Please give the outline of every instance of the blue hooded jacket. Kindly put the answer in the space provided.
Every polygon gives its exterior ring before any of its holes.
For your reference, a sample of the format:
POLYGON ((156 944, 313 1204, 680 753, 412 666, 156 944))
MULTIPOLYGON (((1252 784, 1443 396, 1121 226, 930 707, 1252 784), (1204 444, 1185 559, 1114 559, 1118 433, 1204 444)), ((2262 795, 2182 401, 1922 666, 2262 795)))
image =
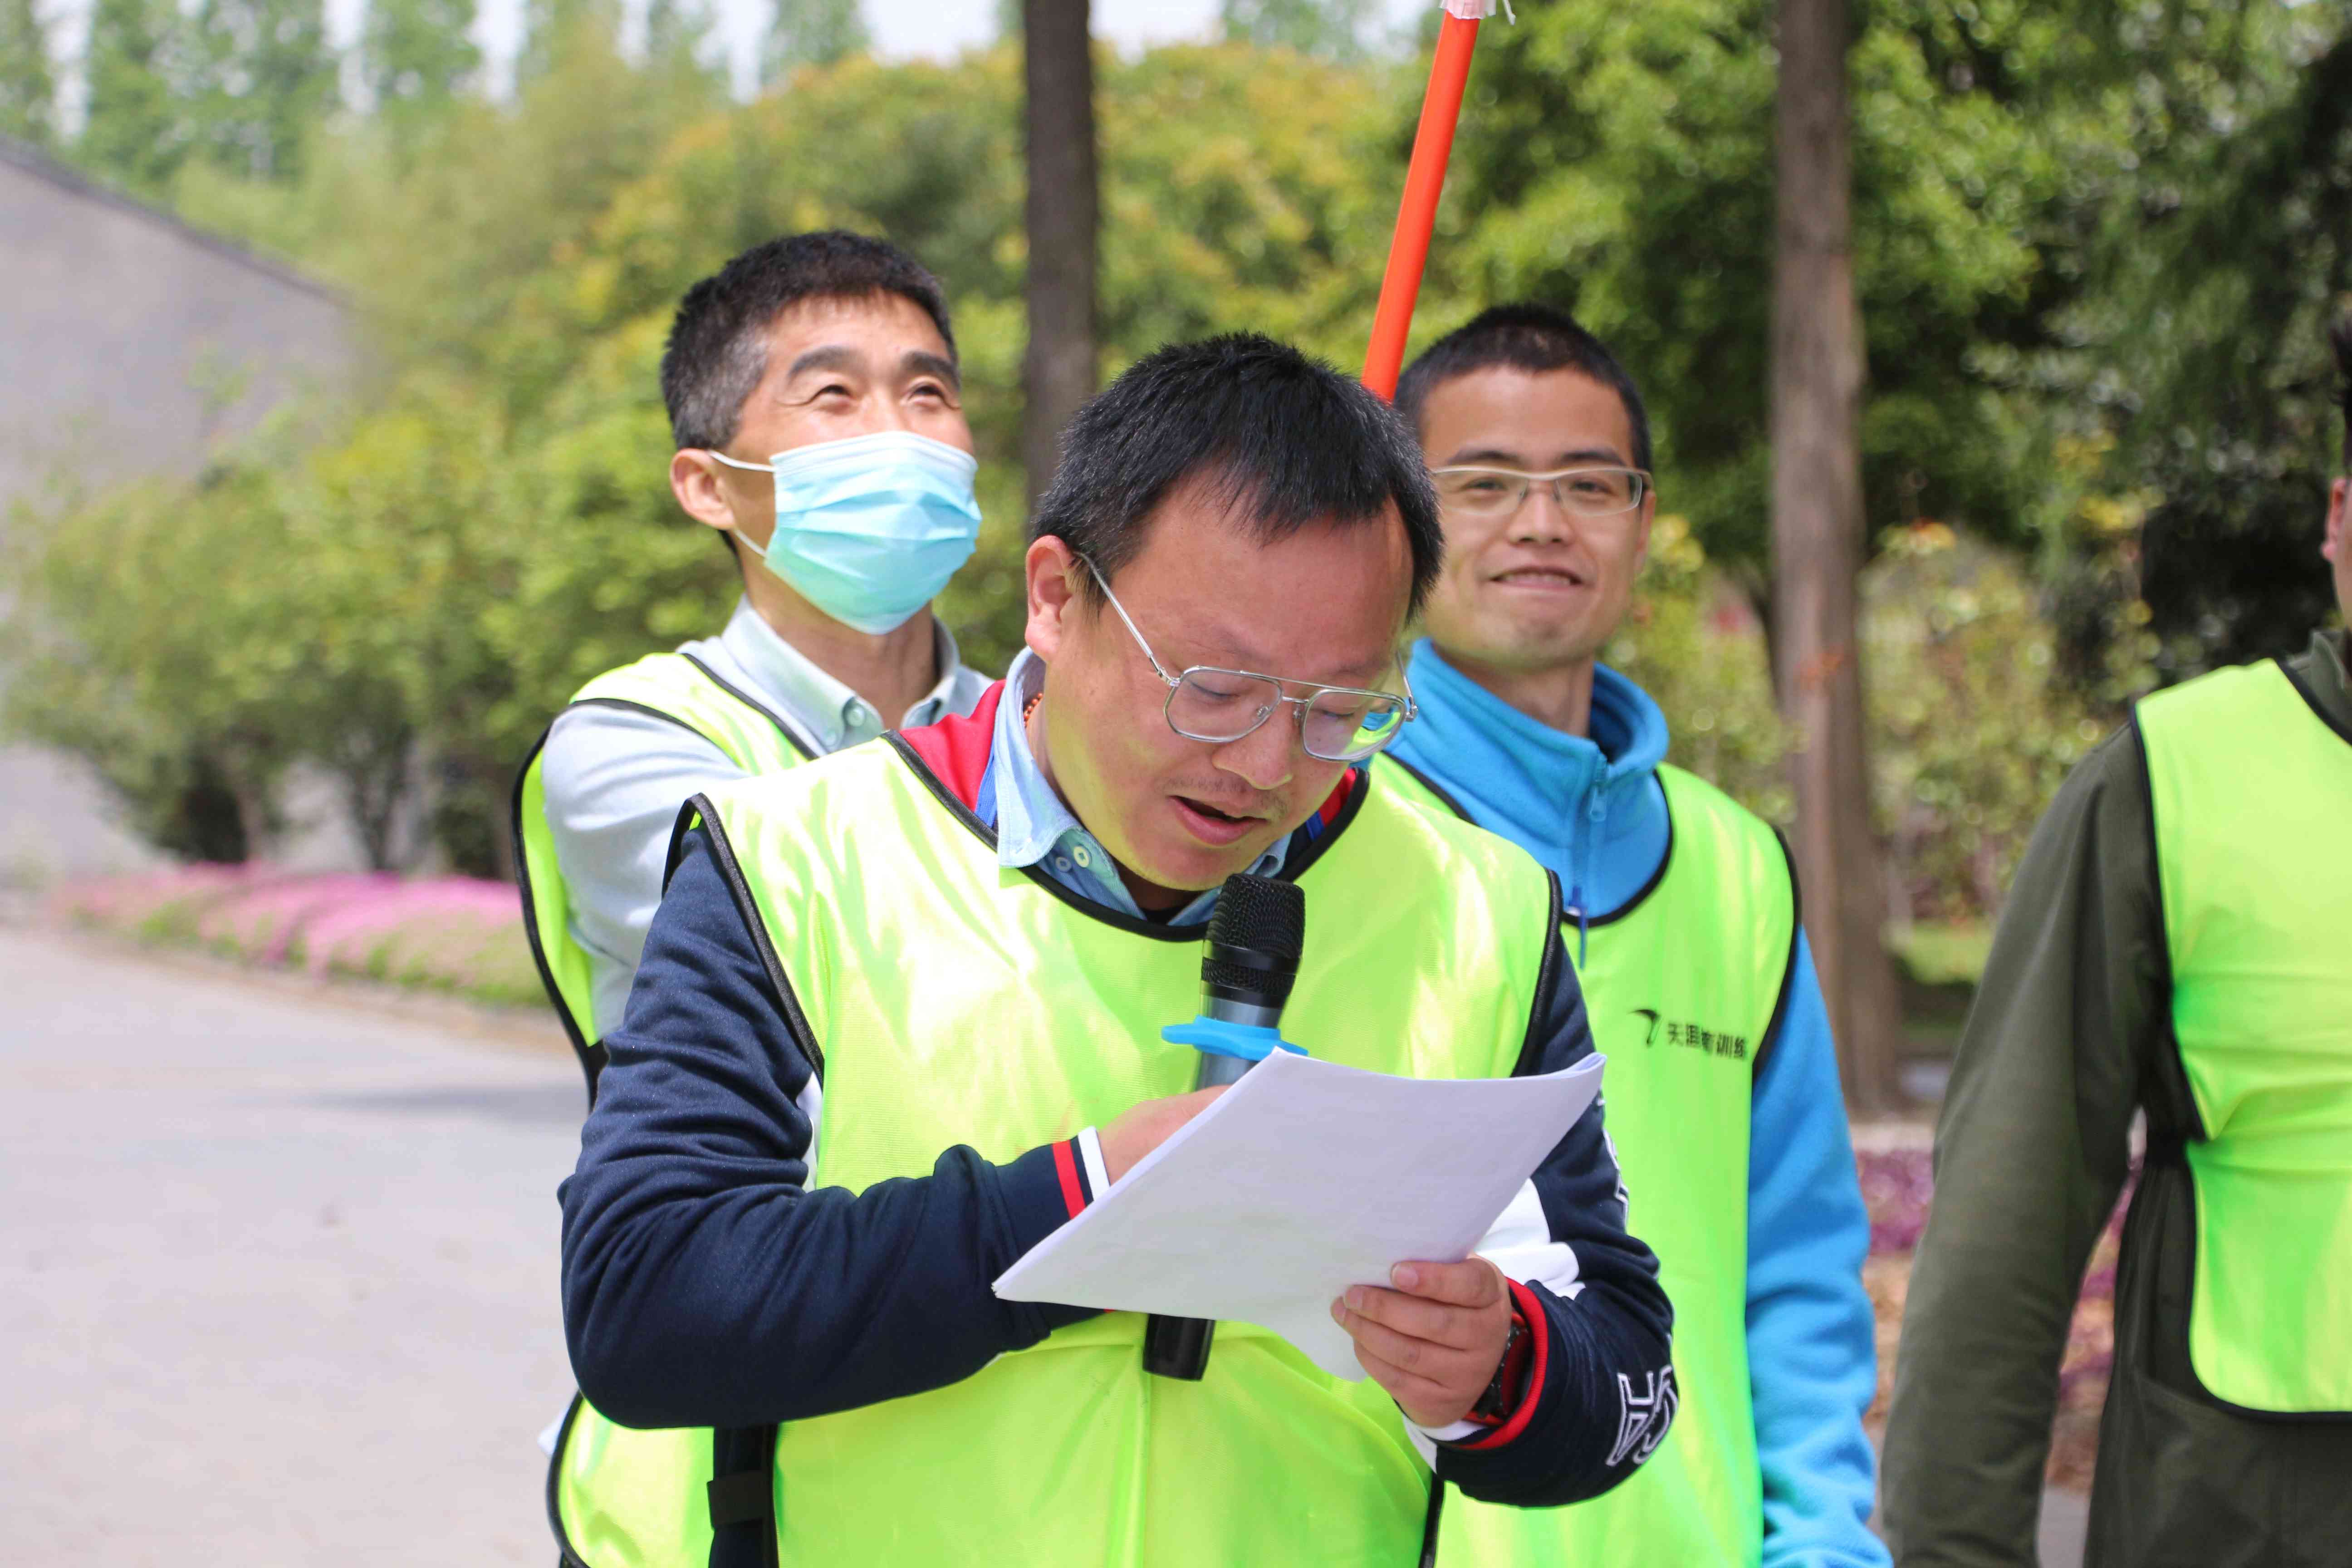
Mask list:
MULTIPOLYGON (((1764 1510, 1763 1568, 1879 1568, 1891 1559, 1866 1524, 1874 1504, 1874 1458, 1861 1421, 1876 1390, 1874 1310, 1859 1277, 1869 1237, 1826 1012, 1809 947, 1801 937, 1789 1006, 1752 1089, 1747 1331, 1764 1510)), ((1420 713, 1394 743, 1396 755, 1442 785, 1478 824, 1517 842, 1559 877, 1570 910, 1595 919, 1617 910, 1643 890, 1662 864, 1670 837, 1664 795, 1654 771, 1668 752, 1668 729, 1659 706, 1635 684, 1605 667, 1596 667, 1589 739, 1555 730, 1516 710, 1452 667, 1425 639, 1415 647, 1410 670, 1420 713)))

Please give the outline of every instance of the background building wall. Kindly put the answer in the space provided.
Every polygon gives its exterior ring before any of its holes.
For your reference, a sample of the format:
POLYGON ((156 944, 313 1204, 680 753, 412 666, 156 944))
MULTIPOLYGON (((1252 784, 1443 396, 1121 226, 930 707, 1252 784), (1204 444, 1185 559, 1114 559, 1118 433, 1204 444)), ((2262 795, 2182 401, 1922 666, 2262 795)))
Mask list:
MULTIPOLYGON (((16 509, 145 476, 185 477, 282 406, 338 401, 351 387, 358 353, 358 326, 349 305, 318 283, 85 180, 23 144, 0 137, 0 529, 16 509)), ((0 743, 0 880, 21 880, 131 867, 153 854, 115 825, 104 786, 79 762, 40 749, 0 743)), ((320 868, 359 864, 358 851, 337 804, 315 782, 297 781, 288 798, 289 830, 273 856, 320 868)))

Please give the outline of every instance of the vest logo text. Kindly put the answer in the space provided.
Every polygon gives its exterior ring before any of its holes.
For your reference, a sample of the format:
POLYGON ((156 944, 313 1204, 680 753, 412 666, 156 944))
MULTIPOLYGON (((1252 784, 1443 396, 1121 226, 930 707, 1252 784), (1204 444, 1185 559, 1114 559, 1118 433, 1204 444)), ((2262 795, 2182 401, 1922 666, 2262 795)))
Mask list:
POLYGON ((1735 1060, 1746 1060, 1750 1044, 1746 1036, 1706 1028, 1695 1022, 1665 1019, 1655 1009, 1633 1009, 1634 1015, 1644 1019, 1647 1030, 1643 1043, 1647 1047, 1664 1043, 1735 1060))

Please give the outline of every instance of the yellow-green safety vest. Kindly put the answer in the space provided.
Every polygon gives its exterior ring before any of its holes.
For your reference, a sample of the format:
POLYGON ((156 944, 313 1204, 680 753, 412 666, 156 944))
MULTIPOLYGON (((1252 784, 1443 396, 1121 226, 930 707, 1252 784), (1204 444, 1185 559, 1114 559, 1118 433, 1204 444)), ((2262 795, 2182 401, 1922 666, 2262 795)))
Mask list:
MULTIPOLYGON (((780 772, 819 754, 814 743, 752 696, 722 679, 692 654, 676 652, 653 654, 590 680, 566 707, 602 706, 634 710, 680 726, 709 741, 748 774, 780 772)), ((526 931, 543 984, 588 1072, 592 1095, 603 1026, 593 1016, 591 959, 570 932, 571 903, 546 816, 542 761, 551 725, 531 748, 518 778, 512 803, 513 834, 526 931)))
MULTIPOLYGON (((560 1427, 548 1474, 546 1506, 564 1559, 585 1568, 628 1568, 635 1564, 704 1563, 712 1534, 706 1521, 682 1521, 676 1494, 683 1484, 699 1498, 712 1477, 714 1433, 705 1430, 638 1432, 614 1426, 576 1395, 560 1427)), ((673 722, 708 740, 748 774, 780 773, 818 754, 816 747, 780 716, 688 653, 656 653, 597 677, 577 693, 567 707, 595 705, 631 709, 673 722)), ((525 927, 545 990, 582 1062, 592 1100, 604 1057, 601 1023, 593 1016, 591 959, 570 932, 571 902, 546 817, 542 759, 550 727, 534 744, 519 777, 513 801, 513 830, 525 927)))
MULTIPOLYGON (((859 1191, 883 1179, 928 1174, 942 1150, 962 1143, 998 1162, 1192 1087, 1199 1058, 1159 1033, 1197 1010, 1201 930, 1154 926, 1083 904, 1039 873, 1001 868, 991 834, 896 736, 785 774, 740 782, 695 803, 789 992, 787 1020, 824 1082, 812 1183, 859 1191)), ((1280 1337, 1251 1324, 1221 1323, 1206 1378, 1195 1384, 1155 1378, 1142 1369, 1140 1315, 1114 1312, 1058 1331, 950 1386, 780 1428, 770 1490, 780 1564, 1067 1564, 1087 1568, 1221 1568, 1244 1563, 1412 1565, 1421 1560, 1432 1476, 1378 1384, 1331 1378, 1280 1337)), ((1559 975, 1557 884, 1524 853, 1497 837, 1408 805, 1364 777, 1334 826, 1284 869, 1307 894, 1307 943, 1283 1030, 1315 1056, 1369 1069, 1425 1077, 1508 1076, 1521 1068, 1559 975)), ((682 1477, 672 1493, 688 1514, 702 1511, 700 1490, 682 1477)))
POLYGON ((2352 1416, 2352 738, 2325 718, 2282 664, 2221 669, 2141 701, 2135 719, 2145 752, 2171 999, 2169 1023, 2196 1120, 2180 1148, 2193 1189, 2194 1267, 2188 1321, 2189 1364, 2207 1395, 2246 1415, 2352 1416))
MULTIPOLYGON (((1673 1361, 1679 1411, 1662 1445, 1624 1484, 1596 1500, 1559 1510, 1518 1510, 1449 1496, 1443 1515, 1440 1561, 1489 1565, 1608 1564, 1627 1568, 1758 1563, 1762 1551, 1761 1492, 1746 1340, 1748 1164, 1754 1070, 1786 1007, 1800 921, 1788 851, 1771 827, 1696 775, 1665 765, 1657 770, 1670 818, 1667 854, 1654 882, 1623 909, 1590 922, 1577 971, 1596 1046, 1608 1057, 1607 1124, 1643 1237, 1660 1258, 1661 1280, 1675 1310, 1673 1361)), ((1434 810, 1466 816, 1438 786, 1391 756, 1375 768, 1434 810)))

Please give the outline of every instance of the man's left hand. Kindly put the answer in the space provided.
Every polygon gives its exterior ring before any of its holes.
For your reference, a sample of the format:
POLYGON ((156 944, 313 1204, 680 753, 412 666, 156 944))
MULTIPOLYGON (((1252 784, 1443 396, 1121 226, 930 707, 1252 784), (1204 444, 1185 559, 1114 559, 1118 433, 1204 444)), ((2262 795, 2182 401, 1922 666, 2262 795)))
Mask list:
POLYGON ((1512 1313, 1510 1291, 1500 1270, 1482 1258, 1454 1263, 1407 1262, 1391 1269, 1392 1289, 1356 1285, 1332 1305, 1333 1317, 1354 1338, 1359 1363, 1415 1425, 1439 1430, 1465 1417, 1495 1377, 1507 1342, 1512 1313))

